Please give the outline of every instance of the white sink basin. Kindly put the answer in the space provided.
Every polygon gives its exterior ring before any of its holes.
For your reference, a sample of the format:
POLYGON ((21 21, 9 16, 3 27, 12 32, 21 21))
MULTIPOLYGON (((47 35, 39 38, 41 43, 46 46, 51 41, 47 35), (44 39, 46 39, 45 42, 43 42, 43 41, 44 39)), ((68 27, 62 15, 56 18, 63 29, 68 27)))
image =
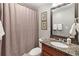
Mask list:
POLYGON ((58 47, 63 48, 68 48, 68 46, 67 45, 60 42, 50 42, 50 44, 51 44, 58 47))

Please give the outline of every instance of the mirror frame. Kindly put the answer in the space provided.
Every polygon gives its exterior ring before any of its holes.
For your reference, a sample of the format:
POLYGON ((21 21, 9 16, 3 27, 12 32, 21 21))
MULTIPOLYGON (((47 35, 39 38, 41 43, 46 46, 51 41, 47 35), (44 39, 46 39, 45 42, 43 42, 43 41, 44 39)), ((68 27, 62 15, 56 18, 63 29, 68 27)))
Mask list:
MULTIPOLYGON (((53 19, 52 20, 53 16, 51 15, 53 15, 52 10, 57 9, 55 8, 59 8, 66 5, 71 4, 69 3, 64 3, 60 5, 59 5, 56 7, 50 9, 50 38, 62 38, 67 39, 67 37, 57 35, 53 35, 53 31, 51 30, 53 30, 52 25, 53 21, 52 23, 53 19)), ((75 4, 75 8, 74 6, 75 12, 74 10, 75 13, 74 18, 77 18, 78 16, 78 3, 73 3, 75 4)), ((72 43, 77 44, 79 44, 78 39, 78 31, 77 34, 76 33, 75 38, 70 38, 72 39, 72 43)), ((75 21, 78 22, 78 20, 75 21)))

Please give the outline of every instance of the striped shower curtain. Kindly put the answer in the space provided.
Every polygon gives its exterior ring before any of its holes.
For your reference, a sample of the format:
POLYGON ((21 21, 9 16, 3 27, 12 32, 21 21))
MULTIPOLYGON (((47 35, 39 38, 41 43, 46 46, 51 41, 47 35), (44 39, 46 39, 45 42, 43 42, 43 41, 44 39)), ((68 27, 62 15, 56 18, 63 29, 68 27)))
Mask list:
POLYGON ((30 50, 38 45, 38 24, 36 23, 38 23, 37 19, 37 15, 36 11, 26 7, 22 6, 18 4, 12 3, 5 3, 1 4, 1 19, 3 23, 4 29, 6 34, 3 38, 2 43, 2 49, 1 47, 2 51, 1 49, 2 55, 11 56, 19 56, 24 54, 25 53, 29 52, 30 50))

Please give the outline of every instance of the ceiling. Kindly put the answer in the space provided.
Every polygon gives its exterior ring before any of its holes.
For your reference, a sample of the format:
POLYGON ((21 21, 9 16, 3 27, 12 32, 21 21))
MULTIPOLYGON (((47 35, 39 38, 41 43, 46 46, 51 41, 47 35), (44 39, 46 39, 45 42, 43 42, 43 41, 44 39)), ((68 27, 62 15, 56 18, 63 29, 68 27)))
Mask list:
POLYGON ((52 5, 52 3, 19 3, 20 5, 28 7, 33 9, 38 10, 38 8, 43 7, 41 6, 52 5))

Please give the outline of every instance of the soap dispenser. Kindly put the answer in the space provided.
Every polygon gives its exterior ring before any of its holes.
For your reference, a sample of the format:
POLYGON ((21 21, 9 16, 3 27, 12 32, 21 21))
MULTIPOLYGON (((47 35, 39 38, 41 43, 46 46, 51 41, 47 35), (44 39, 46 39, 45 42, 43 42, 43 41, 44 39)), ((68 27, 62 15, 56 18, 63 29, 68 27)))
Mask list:
POLYGON ((68 36, 67 40, 67 44, 71 44, 71 40, 68 36))

